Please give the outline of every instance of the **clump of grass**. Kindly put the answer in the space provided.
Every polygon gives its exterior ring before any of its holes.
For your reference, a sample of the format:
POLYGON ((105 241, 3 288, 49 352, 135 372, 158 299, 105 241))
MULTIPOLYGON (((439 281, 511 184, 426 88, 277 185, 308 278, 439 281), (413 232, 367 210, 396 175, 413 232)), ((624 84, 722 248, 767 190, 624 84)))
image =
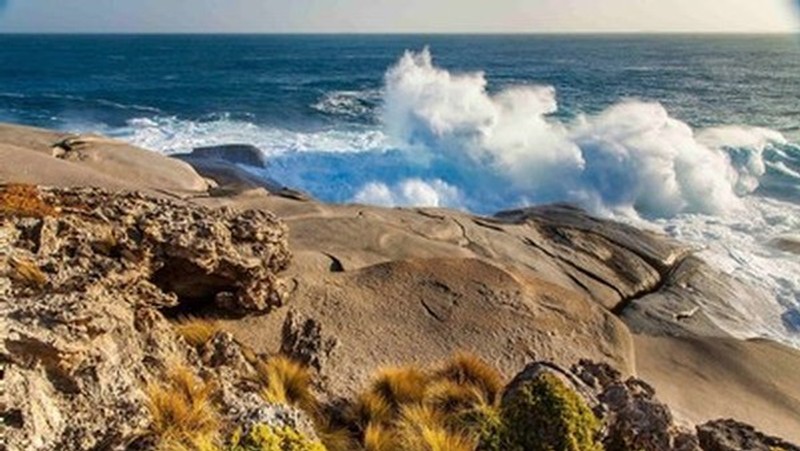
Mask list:
POLYGON ((347 418, 355 427, 358 431, 365 431, 371 425, 385 425, 389 423, 394 419, 395 413, 392 407, 386 399, 381 395, 371 391, 368 391, 360 394, 347 413, 347 418))
POLYGON ((402 448, 397 433, 393 428, 378 424, 373 423, 368 425, 365 430, 363 436, 363 447, 365 451, 400 451, 402 448))
POLYGON ((288 427, 276 428, 271 427, 265 424, 257 424, 245 435, 238 433, 234 434, 228 451, 327 451, 327 449, 321 442, 308 438, 296 430, 288 427))
POLYGON ((358 444, 349 430, 340 427, 336 427, 322 419, 315 419, 316 434, 328 451, 351 451, 359 448, 358 444))
POLYGON ((496 371, 476 357, 466 354, 458 354, 441 368, 431 372, 412 366, 392 367, 379 370, 366 391, 360 394, 348 412, 347 418, 355 430, 359 432, 363 447, 368 450, 413 450, 448 451, 475 450, 480 441, 489 443, 500 440, 491 435, 500 431, 496 401, 502 388, 502 379, 496 371))
POLYGON ((502 375, 494 368, 478 357, 472 354, 463 352, 458 352, 436 373, 436 378, 448 380, 453 382, 461 386, 473 386, 480 390, 486 399, 491 403, 496 402, 504 386, 504 381, 502 375))
POLYGON ((0 215, 4 215, 28 217, 40 218, 58 215, 58 210, 54 207, 43 200, 36 186, 25 184, 7 184, 0 187, 0 215))
POLYGON ((380 370, 372 382, 370 388, 370 392, 386 401, 393 411, 398 411, 402 406, 417 403, 421 403, 424 399, 427 385, 430 379, 422 370, 413 366, 405 366, 403 367, 391 367, 380 370))
POLYGON ((580 396, 572 390, 558 377, 549 373, 543 373, 534 379, 526 382, 502 402, 502 417, 507 433, 505 449, 525 451, 602 451, 602 446, 596 441, 600 428, 600 423, 580 396))
POLYGON ((11 257, 9 260, 9 265, 12 270, 10 276, 12 279, 24 285, 35 288, 42 288, 47 282, 47 277, 35 262, 30 260, 17 257, 11 257))
POLYGON ((166 384, 152 384, 147 387, 148 402, 147 406, 152 418, 150 432, 155 442, 156 449, 164 451, 193 450, 211 451, 216 448, 215 444, 219 442, 220 419, 216 410, 213 399, 216 390, 214 386, 199 379, 186 368, 181 367, 171 370, 166 384))
POLYGON ((188 344, 194 347, 198 347, 204 345, 214 337, 221 329, 220 325, 216 321, 188 316, 179 319, 175 325, 176 332, 183 337, 188 344))
POLYGON ((401 445, 404 449, 424 451, 474 451, 478 444, 475 438, 463 431, 454 430, 446 425, 444 415, 429 406, 419 405, 411 405, 403 408, 397 428, 399 432, 401 445))
POLYGON ((484 403, 480 403, 472 406, 471 408, 458 413, 454 418, 457 423, 462 429, 470 431, 478 441, 478 445, 477 449, 480 451, 507 451, 507 447, 504 442, 506 435, 506 426, 503 420, 500 410, 497 406, 484 403))
POLYGON ((290 405, 301 409, 312 415, 316 415, 318 410, 318 403, 313 393, 312 386, 312 376, 310 370, 305 366, 285 356, 275 356, 264 362, 258 362, 255 366, 257 374, 256 378, 262 385, 261 395, 267 402, 290 405))
POLYGON ((470 384, 463 384, 450 380, 445 379, 434 381, 426 387, 425 398, 425 403, 442 413, 455 415, 472 408, 477 405, 487 404, 487 401, 482 390, 470 384))

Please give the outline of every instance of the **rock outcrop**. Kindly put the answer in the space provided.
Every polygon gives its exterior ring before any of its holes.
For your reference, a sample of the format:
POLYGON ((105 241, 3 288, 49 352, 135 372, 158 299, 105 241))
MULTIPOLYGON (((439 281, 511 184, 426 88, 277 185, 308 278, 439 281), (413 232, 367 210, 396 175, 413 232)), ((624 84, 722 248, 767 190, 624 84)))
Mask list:
POLYGON ((756 430, 752 426, 733 420, 728 419, 712 421, 696 427, 700 444, 704 451, 738 451, 742 450, 755 451, 800 451, 800 447, 778 438, 768 436, 756 430))
POLYGON ((604 425, 602 436, 603 449, 611 451, 641 450, 648 451, 688 451, 699 450, 697 440, 692 431, 683 429, 676 425, 669 408, 658 400, 652 387, 643 381, 634 377, 625 378, 609 365, 584 360, 568 369, 546 362, 536 362, 529 365, 513 379, 506 389, 503 399, 513 398, 519 389, 544 374, 551 374, 559 379, 572 390, 580 395, 602 421, 604 425))
POLYGON ((750 425, 732 420, 715 420, 699 426, 692 430, 677 425, 668 406, 659 401, 653 388, 645 382, 635 377, 623 378, 619 372, 608 365, 583 360, 568 370, 548 362, 532 362, 507 385, 503 397, 504 405, 512 400, 532 382, 546 374, 557 378, 585 401, 602 421, 604 427, 599 437, 605 450, 612 451, 640 450, 645 451, 773 451, 777 450, 790 451, 800 450, 797 446, 783 440, 763 434, 750 425))
MULTIPOLYGON (((285 226, 268 212, 212 210, 134 193, 112 193, 97 189, 40 189, 25 185, 0 186, 0 360, 4 364, 2 415, 8 427, 7 438, 10 449, 88 449, 118 446, 132 440, 147 427, 144 385, 163 378, 163 373, 176 364, 197 368, 200 357, 178 337, 164 315, 207 309, 223 313, 262 312, 282 304, 284 293, 278 274, 290 263, 285 226)), ((236 360, 219 348, 202 353, 209 365, 234 369, 236 360)))

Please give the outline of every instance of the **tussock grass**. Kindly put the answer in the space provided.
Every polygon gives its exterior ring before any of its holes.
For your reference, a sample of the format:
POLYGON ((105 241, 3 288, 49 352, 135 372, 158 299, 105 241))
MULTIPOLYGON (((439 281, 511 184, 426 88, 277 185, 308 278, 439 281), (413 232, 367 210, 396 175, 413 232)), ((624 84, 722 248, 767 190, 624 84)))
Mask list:
POLYGON ((464 352, 457 352, 435 375, 436 378, 451 381, 460 386, 472 386, 478 388, 486 399, 491 403, 497 402, 505 384, 502 375, 493 367, 478 357, 472 354, 464 352))
POLYGON ((363 443, 363 447, 365 451, 398 451, 402 450, 401 443, 399 442, 399 438, 395 430, 392 428, 377 424, 369 424, 364 432, 363 443))
POLYGON ((397 427, 403 449, 425 451, 474 451, 478 445, 477 439, 464 432, 448 428, 445 423, 446 416, 429 406, 419 405, 413 405, 402 408, 401 417, 397 427))
POLYGON ((350 408, 346 414, 346 418, 360 431, 365 431, 371 425, 382 425, 387 424, 393 420, 395 415, 392 407, 386 399, 381 395, 371 391, 367 391, 359 395, 355 402, 350 408))
POLYGON ((386 402, 394 411, 398 411, 402 406, 416 403, 420 403, 424 400, 426 388, 429 381, 429 376, 422 370, 413 366, 405 366, 401 367, 390 367, 379 370, 372 382, 370 388, 370 392, 377 396, 382 397, 386 402))
POLYGON ((148 402, 147 406, 152 417, 150 432, 154 439, 157 450, 164 451, 196 450, 209 450, 216 449, 215 444, 219 442, 220 419, 215 408, 213 399, 216 389, 214 385, 203 381, 194 376, 187 368, 180 367, 172 370, 165 384, 152 384, 147 387, 148 402))
POLYGON ((297 407, 316 417, 318 410, 318 403, 313 393, 312 386, 312 376, 310 370, 305 366, 285 356, 275 356, 264 362, 260 362, 255 366, 257 371, 256 378, 262 385, 261 395, 267 402, 285 404, 297 407))
POLYGON ((39 288, 43 287, 47 282, 47 277, 37 265, 32 260, 16 257, 11 257, 9 260, 9 265, 11 270, 10 277, 14 280, 22 284, 30 287, 39 288))
POLYGON ((54 207, 43 201, 37 187, 33 185, 23 184, 8 184, 0 186, 0 215, 5 215, 40 218, 58 215, 58 210, 54 207))
POLYGON ((451 380, 444 379, 432 382, 426 389, 425 398, 425 404, 444 414, 455 415, 474 408, 475 406, 489 404, 483 391, 477 387, 470 384, 461 384, 451 380))
POLYGON ((181 335, 188 344, 194 347, 198 347, 204 345, 220 331, 221 327, 216 321, 189 316, 185 316, 178 319, 175 325, 176 332, 181 335))
POLYGON ((412 366, 390 367, 378 370, 366 390, 358 396, 345 415, 352 429, 360 434, 363 448, 368 451, 374 450, 453 451, 474 450, 486 443, 488 450, 499 450, 503 425, 498 404, 503 387, 503 379, 499 372, 476 356, 465 353, 457 353, 439 367, 429 370, 412 366))
POLYGON ((328 451, 350 451, 359 449, 359 445, 349 430, 339 427, 335 427, 328 423, 324 423, 321 419, 316 422, 316 429, 317 435, 322 443, 328 451))

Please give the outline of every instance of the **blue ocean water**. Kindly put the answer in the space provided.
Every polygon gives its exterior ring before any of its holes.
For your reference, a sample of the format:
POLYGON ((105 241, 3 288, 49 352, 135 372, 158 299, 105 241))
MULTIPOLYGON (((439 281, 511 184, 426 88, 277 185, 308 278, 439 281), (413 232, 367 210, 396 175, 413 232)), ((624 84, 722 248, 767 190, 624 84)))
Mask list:
POLYGON ((65 130, 101 132, 162 153, 182 152, 203 144, 242 143, 257 145, 269 159, 269 167, 261 173, 327 201, 401 205, 449 206, 487 214, 505 208, 554 201, 572 201, 600 214, 654 227, 705 248, 704 257, 760 289, 765 300, 740 299, 738 314, 749 322, 724 324, 743 336, 763 335, 800 345, 800 257, 768 246, 776 238, 800 239, 800 40, 799 36, 585 35, 574 36, 500 35, 340 35, 132 36, 0 35, 0 120, 65 130))

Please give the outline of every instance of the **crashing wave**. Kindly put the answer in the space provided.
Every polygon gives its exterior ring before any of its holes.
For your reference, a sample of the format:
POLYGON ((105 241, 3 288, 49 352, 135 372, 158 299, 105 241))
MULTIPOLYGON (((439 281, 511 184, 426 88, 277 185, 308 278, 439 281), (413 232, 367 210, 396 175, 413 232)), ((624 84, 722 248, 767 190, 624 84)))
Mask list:
POLYGON ((754 192, 766 170, 764 154, 768 148, 789 144, 779 132, 754 127, 726 127, 695 131, 687 124, 670 116, 664 107, 658 103, 629 100, 614 105, 597 115, 583 115, 568 124, 551 118, 557 110, 556 93, 553 87, 523 86, 507 88, 495 94, 487 92, 487 81, 482 73, 454 74, 434 66, 430 52, 426 49, 418 53, 408 52, 386 74, 384 125, 395 146, 427 153, 432 162, 441 162, 453 172, 441 178, 458 181, 468 172, 470 185, 484 191, 500 181, 507 202, 575 201, 596 212, 652 217, 671 217, 681 213, 725 214, 742 208, 741 196, 754 192))

